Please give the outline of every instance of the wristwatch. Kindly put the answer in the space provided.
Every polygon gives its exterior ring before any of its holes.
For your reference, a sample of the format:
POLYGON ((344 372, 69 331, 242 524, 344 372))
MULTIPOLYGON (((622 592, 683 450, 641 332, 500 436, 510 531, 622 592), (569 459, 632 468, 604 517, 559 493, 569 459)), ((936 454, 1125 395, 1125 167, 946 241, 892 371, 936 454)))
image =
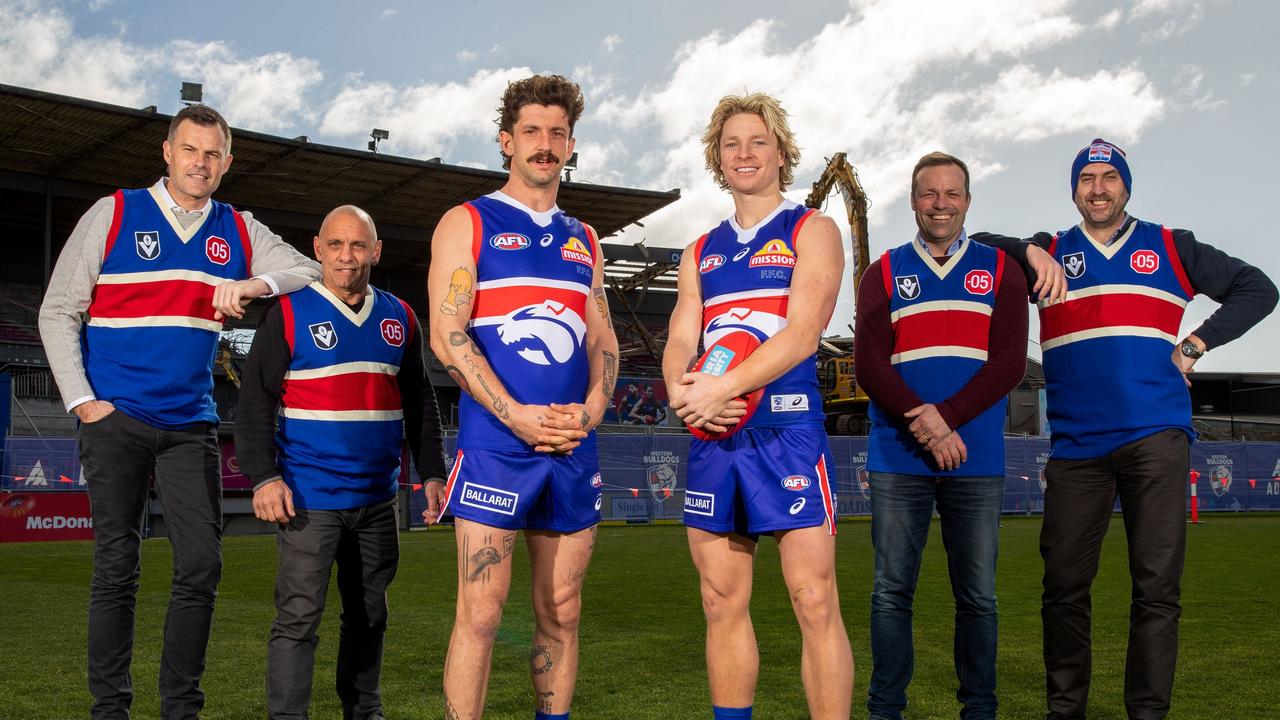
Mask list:
POLYGON ((1190 338, 1182 340, 1180 347, 1181 354, 1192 359, 1198 359, 1204 355, 1205 351, 1201 350, 1190 338))

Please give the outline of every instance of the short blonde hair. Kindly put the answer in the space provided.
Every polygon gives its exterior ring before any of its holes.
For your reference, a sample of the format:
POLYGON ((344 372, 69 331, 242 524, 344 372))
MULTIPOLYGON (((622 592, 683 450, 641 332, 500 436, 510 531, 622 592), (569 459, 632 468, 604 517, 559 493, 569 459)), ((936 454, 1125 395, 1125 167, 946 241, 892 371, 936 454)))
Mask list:
POLYGON ((763 93, 754 93, 741 96, 731 95, 722 97, 713 111, 707 129, 702 136, 706 166, 721 189, 729 189, 721 167, 720 139, 725 123, 732 117, 739 114, 754 114, 761 118, 767 129, 777 138, 784 161, 779 173, 780 186, 783 191, 794 181, 794 171, 799 162, 800 152, 793 133, 789 126, 786 112, 775 98, 763 93))

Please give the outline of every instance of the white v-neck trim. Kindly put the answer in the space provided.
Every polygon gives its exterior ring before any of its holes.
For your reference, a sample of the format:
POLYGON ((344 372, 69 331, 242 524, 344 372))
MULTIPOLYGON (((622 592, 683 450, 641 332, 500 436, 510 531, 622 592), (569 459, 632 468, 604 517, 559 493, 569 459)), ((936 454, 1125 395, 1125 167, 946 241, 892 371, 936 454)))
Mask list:
POLYGON ((487 197, 520 210, 529 215, 532 221, 540 227, 546 227, 550 225, 555 215, 561 212, 557 205, 553 205, 548 211, 536 211, 524 204, 499 190, 489 194, 487 197))
POLYGON ((1122 235, 1109 245, 1105 245, 1096 241, 1088 232, 1082 220, 1079 227, 1084 236, 1100 254, 1108 260, 1112 259, 1127 242, 1132 235, 1137 226, 1137 222, 1130 223, 1129 227, 1122 235))
POLYGON ((728 223, 735 233, 737 242, 741 244, 751 243, 757 236, 759 229, 774 219, 779 213, 800 206, 793 201, 784 198, 780 204, 765 217, 750 228, 743 229, 736 221, 736 213, 728 218, 728 223))
POLYGON ((164 184, 166 178, 162 177, 158 182, 149 188, 149 193, 160 209, 162 214, 184 245, 188 243, 203 226, 208 219, 212 208, 212 201, 208 200, 202 209, 200 218, 188 228, 184 228, 176 219, 173 210, 177 205, 164 184))
POLYGON ((361 327, 366 320, 370 317, 375 300, 372 286, 368 287, 361 310, 357 313, 352 311, 351 307, 336 296, 320 281, 314 281, 309 285, 327 300, 357 327, 361 327))
POLYGON ((913 240, 911 245, 924 264, 931 269, 938 279, 944 280, 954 267, 958 266, 961 259, 966 253, 972 243, 962 229, 963 242, 958 250, 947 258, 946 262, 939 264, 917 241, 913 240))

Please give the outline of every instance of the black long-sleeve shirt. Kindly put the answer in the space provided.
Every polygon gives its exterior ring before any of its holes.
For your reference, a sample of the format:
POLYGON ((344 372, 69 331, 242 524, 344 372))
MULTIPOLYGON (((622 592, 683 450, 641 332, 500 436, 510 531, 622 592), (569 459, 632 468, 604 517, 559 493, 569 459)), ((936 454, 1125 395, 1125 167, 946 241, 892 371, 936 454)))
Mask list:
MULTIPOLYGON (((267 311, 256 334, 242 375, 234 434, 237 454, 242 471, 249 477, 255 488, 281 477, 276 460, 275 429, 284 378, 293 359, 284 337, 284 322, 279 303, 275 302, 267 311)), ((441 437, 441 428, 435 393, 424 370, 421 325, 411 314, 412 333, 416 340, 407 344, 397 378, 404 415, 404 431, 414 463, 424 480, 442 480, 446 475, 441 437)), ((367 292, 361 302, 350 307, 357 314, 366 302, 373 301, 367 292)))
MULTIPOLYGON (((1261 270, 1196 239, 1190 230, 1172 229, 1175 251, 1193 289, 1219 303, 1219 307, 1193 333, 1203 341, 1208 349, 1219 347, 1241 336, 1268 315, 1277 304, 1278 294, 1276 286, 1261 270)), ((1056 235, 1042 231, 1026 239, 986 233, 974 233, 970 239, 1004 250, 1021 265, 1027 275, 1029 288, 1035 284, 1034 274, 1026 262, 1027 245, 1034 244, 1046 251, 1056 235)), ((1130 215, 1117 233, 1123 235, 1136 219, 1130 215)))

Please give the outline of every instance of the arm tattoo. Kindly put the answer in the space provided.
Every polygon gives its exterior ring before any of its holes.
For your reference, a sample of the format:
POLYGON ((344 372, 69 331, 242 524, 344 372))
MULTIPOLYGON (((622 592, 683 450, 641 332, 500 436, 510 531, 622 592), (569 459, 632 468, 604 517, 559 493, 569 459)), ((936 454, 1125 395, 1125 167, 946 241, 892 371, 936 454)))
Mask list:
POLYGON ((616 380, 617 366, 617 357, 613 352, 603 351, 604 371, 604 375, 602 387, 602 392, 608 401, 612 401, 614 388, 616 380))
POLYGON ((451 378, 452 378, 462 391, 470 395, 472 394, 469 383, 463 373, 455 365, 448 365, 445 369, 451 378))
POLYGON ((546 645, 535 645, 531 653, 530 660, 531 670, 534 675, 542 675, 549 671, 554 665, 551 653, 546 645))
POLYGON ((582 412, 580 420, 581 428, 585 430, 591 422, 591 417, 589 412, 585 408, 582 412))
POLYGON ((592 290, 595 302, 602 319, 606 322, 609 328, 612 329, 611 317, 608 310, 606 294, 604 288, 602 287, 596 287, 592 290))
POLYGON ((449 290, 446 298, 442 303, 439 309, 442 314, 453 316, 458 314, 460 306, 468 304, 471 300, 473 284, 473 279, 470 272, 462 267, 458 267, 451 275, 449 290))
POLYGON ((459 331, 452 331, 449 335, 449 341, 452 346, 459 347, 468 343, 470 339, 466 333, 459 331))
POLYGON ((483 390, 490 397, 493 407, 493 411, 496 416, 502 419, 510 419, 507 403, 493 392, 486 383, 483 377, 476 375, 483 390))

